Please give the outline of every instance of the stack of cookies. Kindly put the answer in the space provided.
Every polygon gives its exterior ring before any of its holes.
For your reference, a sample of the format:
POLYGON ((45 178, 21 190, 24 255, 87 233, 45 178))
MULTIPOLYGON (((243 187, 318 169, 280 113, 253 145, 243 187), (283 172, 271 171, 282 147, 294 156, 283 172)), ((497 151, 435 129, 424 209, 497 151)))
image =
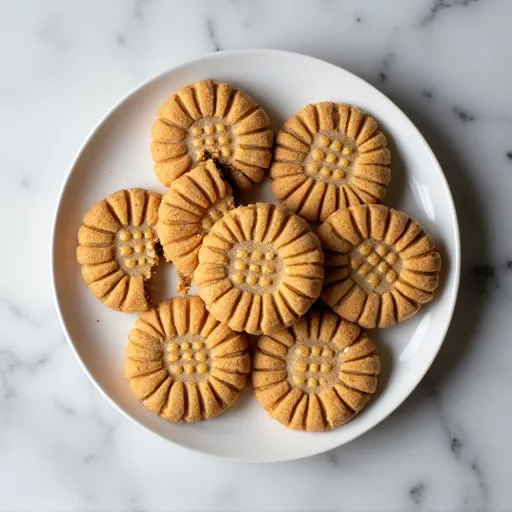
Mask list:
POLYGON ((274 139, 267 114, 247 93, 231 85, 207 80, 182 88, 161 106, 152 130, 151 152, 156 176, 169 189, 164 196, 141 189, 122 190, 97 203, 85 215, 78 233, 77 257, 85 283, 106 306, 121 312, 142 312, 129 336, 125 374, 133 394, 149 409, 169 421, 195 422, 218 416, 237 400, 250 374, 257 399, 270 416, 291 429, 321 432, 342 425, 364 408, 377 388, 380 365, 376 347, 364 329, 386 328, 413 316, 423 304, 431 300, 439 282, 440 258, 432 238, 406 214, 379 204, 385 197, 391 177, 391 156, 376 120, 355 106, 325 102, 306 106, 287 121, 274 139), (161 257, 175 265, 182 297, 152 304, 150 282, 161 257), (260 203, 244 205, 243 196, 269 174, 279 205, 260 203), (193 282, 199 296, 186 296, 193 282), (248 334, 255 335, 252 351, 248 334))

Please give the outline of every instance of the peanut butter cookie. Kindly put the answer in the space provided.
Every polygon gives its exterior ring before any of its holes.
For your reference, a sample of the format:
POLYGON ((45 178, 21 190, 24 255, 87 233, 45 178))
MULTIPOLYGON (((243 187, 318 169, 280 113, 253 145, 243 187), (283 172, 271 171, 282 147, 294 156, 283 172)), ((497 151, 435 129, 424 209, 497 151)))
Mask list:
POLYGON ((253 334, 268 333, 283 329, 295 322, 308 310, 321 291, 323 275, 323 256, 319 241, 304 220, 275 205, 258 203, 248 206, 238 207, 222 217, 205 237, 199 253, 199 264, 195 272, 195 282, 207 308, 213 316, 236 331, 245 331, 253 334))
POLYGON ((212 157, 222 169, 231 185, 237 191, 244 192, 250 190, 254 184, 261 180, 270 163, 273 136, 267 115, 248 94, 227 83, 218 83, 211 80, 205 80, 185 87, 169 98, 158 110, 158 119, 153 126, 151 150, 155 166, 155 172, 160 181, 168 187, 173 181, 196 166, 198 162, 212 157))
POLYGON ((93 206, 85 215, 78 233, 77 261, 82 265, 82 276, 91 291, 107 306, 115 310, 126 312, 145 312, 151 305, 147 282, 151 278, 154 268, 159 262, 157 251, 159 247, 155 226, 161 195, 141 189, 119 190, 93 206))
POLYGON ((234 208, 234 202, 231 187, 223 181, 220 174, 212 160, 209 160, 172 182, 169 192, 164 196, 158 211, 158 220, 156 228, 167 261, 172 261, 176 268, 180 281, 178 292, 186 293, 192 281, 194 271, 198 264, 198 253, 204 237, 210 230, 214 223, 228 211, 234 208))
POLYGON ((231 329, 215 320, 206 310, 203 301, 198 297, 168 299, 140 316, 130 334, 126 352, 125 374, 132 392, 148 409, 173 422, 194 422, 212 418, 220 414, 237 400, 246 383, 247 375, 250 371, 250 359, 247 335, 234 333, 231 329))
POLYGON ((384 198, 390 181, 390 155, 385 137, 381 132, 376 121, 357 107, 329 102, 322 102, 307 106, 288 120, 277 136, 274 158, 270 171, 273 191, 277 198, 293 212, 311 222, 322 221, 338 209, 364 203, 378 203, 384 198))
POLYGON ((295 325, 284 331, 270 335, 264 335, 259 338, 253 360, 252 380, 257 399, 273 418, 289 428, 297 430, 320 431, 336 428, 350 420, 367 404, 377 385, 377 376, 380 371, 380 362, 373 343, 358 326, 341 319, 332 312, 313 309, 295 325))
POLYGON ((431 300, 438 285, 441 259, 436 251, 433 239, 423 231, 419 223, 412 220, 404 213, 379 205, 360 205, 337 211, 319 227, 317 232, 325 252, 325 278, 321 299, 341 316, 366 328, 389 327, 414 315, 423 304, 431 300))

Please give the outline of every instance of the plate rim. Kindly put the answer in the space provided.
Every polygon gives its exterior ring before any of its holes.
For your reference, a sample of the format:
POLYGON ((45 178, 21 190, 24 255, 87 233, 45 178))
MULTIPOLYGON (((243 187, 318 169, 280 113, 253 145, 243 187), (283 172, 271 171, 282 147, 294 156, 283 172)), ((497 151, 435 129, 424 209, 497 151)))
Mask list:
POLYGON ((340 66, 316 57, 301 53, 283 50, 257 48, 220 51, 203 55, 180 63, 155 74, 140 83, 126 93, 105 112, 92 128, 80 146, 67 171, 59 192, 55 209, 53 214, 50 241, 50 274, 53 299, 60 325, 67 341, 81 368, 102 396, 124 416, 144 430, 180 449, 216 459, 239 463, 261 464, 294 461, 322 454, 351 442, 374 428, 396 411, 413 392, 431 367, 443 344, 452 321, 455 307, 459 293, 461 265, 461 248, 459 224, 456 209, 450 187, 440 164, 430 146, 420 131, 404 111, 382 92, 364 79, 340 66), (390 104, 409 121, 417 138, 432 160, 443 185, 448 194, 449 202, 448 206, 454 220, 453 225, 455 236, 455 249, 452 264, 454 276, 453 291, 448 308, 448 314, 437 344, 423 370, 417 373, 409 390, 380 418, 374 423, 356 432, 342 443, 306 454, 261 460, 236 457, 212 453, 181 444, 153 430, 126 411, 106 392, 90 372, 80 356, 69 332, 62 312, 56 282, 56 249, 57 225, 64 196, 75 167, 95 134, 111 115, 127 100, 138 92, 165 75, 191 65, 197 65, 204 61, 241 54, 250 55, 255 54, 273 56, 296 57, 321 63, 343 71, 356 80, 370 87, 380 100, 390 104))

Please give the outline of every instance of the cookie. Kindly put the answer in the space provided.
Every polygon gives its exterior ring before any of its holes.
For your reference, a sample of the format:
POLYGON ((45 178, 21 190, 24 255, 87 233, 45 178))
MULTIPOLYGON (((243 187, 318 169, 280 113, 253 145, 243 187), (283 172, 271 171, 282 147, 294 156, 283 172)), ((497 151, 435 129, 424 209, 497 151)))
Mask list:
POLYGON ((390 154, 385 137, 381 132, 376 121, 357 107, 327 102, 322 102, 307 106, 288 120, 277 136, 272 165, 270 171, 273 191, 277 198, 293 212, 311 222, 322 221, 337 210, 352 205, 381 202, 385 196, 390 179, 390 154))
POLYGON ((198 296, 166 300, 140 316, 135 323, 135 327, 129 334, 129 342, 126 349, 125 375, 132 393, 150 410, 167 420, 175 422, 195 422, 212 418, 220 414, 237 400, 245 385, 250 368, 247 335, 234 333, 231 329, 215 320, 206 310, 203 302, 198 296))
POLYGON ((240 207, 229 212, 217 222, 205 237, 199 253, 199 264, 195 272, 195 279, 199 292, 211 314, 220 321, 228 325, 235 331, 245 331, 253 334, 268 333, 283 329, 295 322, 308 310, 321 291, 323 275, 323 255, 318 238, 304 220, 275 205, 259 203, 240 207))
POLYGON ((234 208, 234 202, 231 187, 223 181, 220 174, 212 160, 209 160, 172 182, 169 192, 164 195, 158 211, 158 220, 156 228, 164 253, 166 260, 174 263, 180 280, 178 292, 186 293, 192 281, 194 271, 198 264, 198 253, 204 237, 210 230, 214 223, 228 211, 234 208))
POLYGON ((376 389, 380 363, 374 344, 358 326, 340 318, 332 312, 313 309, 295 325, 271 336, 264 335, 259 338, 253 360, 252 380, 257 400, 272 417, 287 427, 295 430, 322 431, 338 427, 353 418, 368 402, 376 389))
POLYGON ((340 316, 365 328, 389 327, 414 315, 423 304, 431 300, 438 285, 441 259, 436 251, 433 239, 423 231, 419 223, 411 219, 404 213, 379 205, 358 205, 339 211, 332 215, 319 227, 317 232, 325 252, 325 278, 321 298, 340 316))
POLYGON ((225 174, 227 179, 236 191, 246 192, 262 179, 270 164, 273 136, 267 115, 248 94, 227 83, 218 83, 211 80, 205 80, 185 87, 169 98, 158 110, 158 119, 152 127, 151 153, 155 164, 154 168, 158 179, 165 185, 169 187, 174 180, 190 170, 204 159, 213 158, 225 174))
POLYGON ((86 213, 78 232, 77 260, 82 266, 81 271, 83 279, 93 293, 107 306, 115 310, 126 312, 144 312, 152 305, 148 288, 148 282, 159 260, 157 252, 159 248, 158 238, 155 228, 158 210, 161 200, 161 195, 141 189, 119 190, 97 203, 86 213))

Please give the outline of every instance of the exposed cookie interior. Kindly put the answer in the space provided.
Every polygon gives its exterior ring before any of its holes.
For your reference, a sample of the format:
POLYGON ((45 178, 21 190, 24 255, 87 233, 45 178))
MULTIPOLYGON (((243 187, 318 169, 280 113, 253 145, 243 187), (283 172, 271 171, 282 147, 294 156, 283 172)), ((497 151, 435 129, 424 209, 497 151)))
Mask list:
POLYGON ((233 176, 234 172, 237 172, 227 160, 227 158, 221 153, 216 152, 211 149, 205 149, 198 155, 198 161, 206 161, 210 159, 213 161, 219 172, 222 179, 230 186, 234 193, 239 191, 236 181, 233 176))
POLYGON ((188 131, 188 135, 186 141, 189 153, 195 154, 196 161, 201 162, 212 159, 220 173, 222 178, 230 185, 233 190, 238 190, 236 182, 233 178, 233 172, 236 172, 230 163, 235 147, 235 136, 231 128, 224 119, 217 117, 206 117, 195 121, 188 131))
POLYGON ((193 275, 191 275, 185 274, 179 271, 176 271, 178 278, 177 292, 184 295, 188 294, 188 293, 193 282, 193 275))
POLYGON ((206 117, 195 121, 189 129, 186 141, 190 153, 196 155, 196 160, 200 161, 203 154, 207 152, 212 155, 216 155, 216 158, 230 158, 234 151, 234 136, 229 125, 223 119, 215 117, 206 117))
POLYGON ((142 225, 137 227, 131 226, 125 226, 116 233, 115 240, 116 259, 121 269, 127 274, 131 276, 137 276, 141 275, 146 279, 150 279, 153 267, 158 264, 158 252, 160 247, 157 241, 157 235, 154 226, 142 225))

